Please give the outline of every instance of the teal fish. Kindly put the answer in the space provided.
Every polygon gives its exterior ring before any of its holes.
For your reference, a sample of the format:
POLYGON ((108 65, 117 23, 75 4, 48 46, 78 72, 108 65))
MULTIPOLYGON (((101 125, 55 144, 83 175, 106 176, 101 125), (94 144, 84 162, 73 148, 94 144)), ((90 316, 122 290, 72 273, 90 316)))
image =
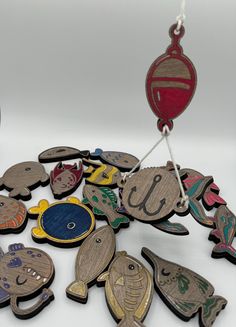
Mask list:
POLYGON ((167 261, 159 257, 147 248, 142 248, 142 254, 152 266, 154 270, 154 283, 157 291, 163 300, 172 311, 184 321, 188 321, 198 313, 200 316, 200 326, 205 327, 211 327, 220 311, 224 309, 228 302, 223 297, 217 296, 213 296, 214 292, 213 286, 201 276, 190 270, 177 264, 167 261))
POLYGON ((128 227, 129 223, 129 218, 124 215, 117 213, 116 209, 118 208, 117 199, 116 195, 110 188, 106 187, 99 187, 92 185, 85 185, 83 189, 83 197, 84 195, 83 204, 89 204, 93 209, 94 214, 98 216, 106 216, 108 222, 114 231, 118 231, 120 227, 128 227))

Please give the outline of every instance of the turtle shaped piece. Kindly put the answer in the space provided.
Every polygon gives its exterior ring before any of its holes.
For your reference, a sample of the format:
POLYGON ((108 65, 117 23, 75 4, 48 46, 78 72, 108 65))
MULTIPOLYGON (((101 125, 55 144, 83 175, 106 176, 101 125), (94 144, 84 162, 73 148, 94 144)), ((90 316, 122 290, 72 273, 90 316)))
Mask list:
POLYGON ((41 185, 44 186, 48 185, 49 181, 49 176, 46 172, 42 164, 37 162, 29 161, 27 162, 23 162, 15 165, 9 168, 0 179, 0 188, 10 191, 9 196, 13 198, 25 200, 31 200, 31 191, 41 185))

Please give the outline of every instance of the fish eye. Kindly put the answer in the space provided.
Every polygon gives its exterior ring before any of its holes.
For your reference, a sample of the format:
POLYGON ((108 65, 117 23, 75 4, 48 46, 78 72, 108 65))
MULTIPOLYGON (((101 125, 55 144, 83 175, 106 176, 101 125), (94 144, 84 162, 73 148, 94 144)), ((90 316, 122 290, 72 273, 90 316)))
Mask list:
POLYGON ((96 241, 96 243, 101 243, 103 241, 99 238, 97 238, 96 241))
POLYGON ((32 168, 29 167, 25 168, 25 171, 31 171, 31 169, 32 168))
POLYGON ((135 268, 136 267, 132 264, 131 263, 128 267, 129 270, 134 270, 135 268))
POLYGON ((4 202, 0 202, 0 207, 3 207, 4 206, 4 202))
POLYGON ((164 269, 162 269, 161 274, 164 276, 170 276, 168 275, 172 274, 164 269))

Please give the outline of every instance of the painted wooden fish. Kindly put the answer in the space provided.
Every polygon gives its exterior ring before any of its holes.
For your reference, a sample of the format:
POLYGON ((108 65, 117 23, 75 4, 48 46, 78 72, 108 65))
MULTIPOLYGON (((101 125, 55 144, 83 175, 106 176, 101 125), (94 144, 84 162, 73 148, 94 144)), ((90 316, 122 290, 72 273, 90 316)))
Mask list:
POLYGON ((23 244, 13 244, 9 246, 9 252, 4 254, 4 253, 0 248, 0 307, 10 304, 11 309, 18 319, 27 319, 32 317, 39 313, 42 309, 54 299, 53 292, 47 287, 52 283, 54 276, 54 266, 50 257, 43 251, 39 249, 26 247, 26 249, 23 244), (19 302, 31 299, 40 294, 37 302, 30 307, 22 308, 19 306, 19 302))
POLYGON ((107 163, 118 168, 121 172, 122 171, 126 172, 131 170, 138 164, 139 160, 139 159, 132 155, 128 153, 121 152, 115 151, 103 151, 102 149, 98 148, 94 152, 90 154, 90 158, 94 160, 98 160, 98 159, 105 163, 107 163))
POLYGON ((87 150, 81 151, 75 148, 66 146, 58 146, 46 150, 39 154, 38 158, 39 162, 44 163, 56 162, 61 161, 68 160, 85 157, 89 157, 90 152, 87 150))
POLYGON ((6 234, 7 233, 16 233, 20 232, 25 228, 27 221, 27 210, 25 206, 22 202, 16 200, 2 195, 0 195, 0 233, 6 234))
POLYGON ((103 273, 98 279, 98 282, 105 282, 105 289, 107 302, 114 318, 119 322, 118 327, 144 327, 142 322, 147 314, 153 298, 153 284, 151 275, 144 265, 136 259, 130 256, 125 252, 118 252, 115 258, 111 264, 107 272, 103 273))
POLYGON ((87 170, 84 173, 90 176, 85 179, 85 182, 88 183, 100 186, 107 186, 112 188, 116 187, 118 182, 121 178, 121 173, 119 169, 113 166, 92 161, 91 160, 83 159, 84 164, 89 166, 87 170))
POLYGON ((190 270, 177 264, 167 261, 159 257, 147 248, 142 248, 142 254, 154 268, 154 282, 156 289, 160 296, 172 311, 184 321, 188 321, 199 312, 200 318, 200 326, 205 327, 211 327, 220 311, 224 309, 228 302, 223 297, 217 296, 213 296, 214 292, 213 286, 201 276, 190 270))
POLYGON ((50 175, 50 185, 55 199, 62 199, 62 198, 72 194, 79 186, 82 180, 83 176, 83 167, 82 162, 79 162, 79 168, 76 163, 74 165, 62 164, 61 162, 56 165, 56 166, 50 175))
POLYGON ((122 214, 119 214, 116 210, 118 207, 116 194, 108 187, 97 187, 93 185, 85 185, 83 189, 83 194, 84 198, 82 202, 85 204, 89 204, 93 209, 94 214, 98 216, 106 216, 108 222, 114 231, 118 231, 120 227, 128 227, 129 223, 129 218, 122 214))
POLYGON ((236 233, 236 216, 229 210, 227 206, 223 205, 217 209, 214 220, 215 224, 215 228, 210 234, 209 239, 216 242, 218 244, 213 248, 212 255, 213 258, 220 258, 225 257, 232 263, 236 264, 236 250, 232 244, 234 240, 236 233))
POLYGON ((31 162, 23 162, 15 165, 9 168, 0 179, 0 188, 4 188, 10 191, 9 196, 15 198, 20 198, 23 200, 31 200, 31 194, 30 190, 32 190, 40 185, 45 186, 49 183, 49 175, 45 171, 43 165, 37 162, 29 161, 31 162))
POLYGON ((110 226, 103 226, 93 232, 84 242, 80 248, 77 257, 75 266, 75 270, 76 280, 67 287, 66 292, 68 297, 74 300, 82 303, 86 303, 88 298, 88 287, 92 285, 96 280, 99 275, 107 268, 113 257, 115 252, 115 247, 116 243, 115 238, 115 234, 110 226))

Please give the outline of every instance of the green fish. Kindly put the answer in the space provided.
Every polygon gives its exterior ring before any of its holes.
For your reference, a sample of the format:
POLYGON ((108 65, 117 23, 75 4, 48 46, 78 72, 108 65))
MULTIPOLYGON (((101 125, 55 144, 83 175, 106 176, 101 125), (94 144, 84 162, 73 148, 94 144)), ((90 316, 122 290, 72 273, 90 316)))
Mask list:
POLYGON ((119 230, 120 227, 129 227, 129 218, 121 214, 117 213, 116 209, 118 208, 117 199, 116 195, 110 188, 106 187, 99 187, 92 185, 85 185, 83 189, 83 194, 84 198, 82 202, 85 204, 89 204, 93 209, 94 214, 98 216, 106 216, 108 222, 115 232, 119 230))
POLYGON ((213 296, 214 292, 214 288, 206 279, 194 272, 177 264, 167 261, 159 257, 147 248, 142 248, 142 256, 151 264, 154 270, 154 283, 157 291, 163 300, 172 311, 184 321, 188 321, 198 313, 200 316, 200 326, 205 327, 211 327, 220 311, 224 309, 227 304, 227 300, 219 296, 213 296))

